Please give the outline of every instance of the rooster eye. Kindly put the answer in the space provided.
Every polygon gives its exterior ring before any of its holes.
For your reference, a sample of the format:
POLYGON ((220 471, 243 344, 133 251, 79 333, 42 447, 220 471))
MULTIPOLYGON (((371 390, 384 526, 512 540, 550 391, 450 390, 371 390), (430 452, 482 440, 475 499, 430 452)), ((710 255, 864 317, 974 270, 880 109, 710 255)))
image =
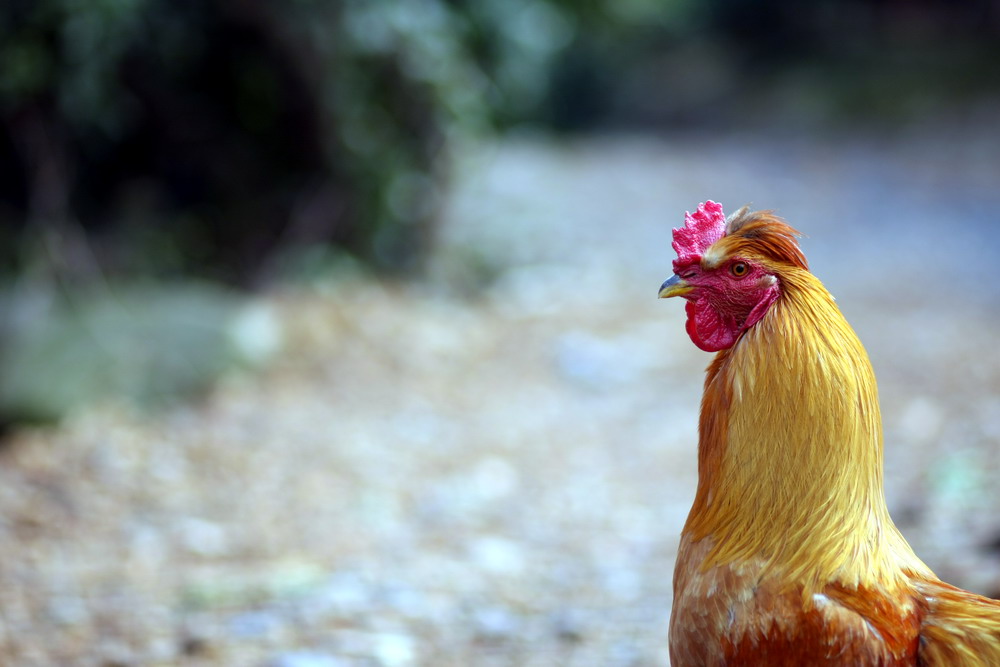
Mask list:
POLYGON ((731 267, 731 273, 736 277, 743 277, 748 273, 749 269, 746 263, 742 262, 735 262, 731 267))

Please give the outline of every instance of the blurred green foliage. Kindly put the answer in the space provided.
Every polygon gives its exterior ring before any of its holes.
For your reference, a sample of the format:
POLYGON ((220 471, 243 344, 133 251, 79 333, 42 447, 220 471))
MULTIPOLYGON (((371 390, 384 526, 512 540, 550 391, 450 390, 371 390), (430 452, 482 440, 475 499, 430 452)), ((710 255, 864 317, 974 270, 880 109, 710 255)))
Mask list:
POLYGON ((315 244, 331 244, 383 269, 417 268, 429 248, 451 140, 529 122, 584 125, 607 106, 601 83, 618 64, 615 49, 641 50, 667 26, 683 26, 695 2, 638 0, 571 2, 567 0, 311 0, 202 3, 190 0, 13 0, 0 8, 0 112, 0 167, 13 177, 0 184, 0 227, 11 242, 0 249, 5 258, 23 266, 23 236, 38 236, 37 226, 81 224, 106 270, 151 275, 195 273, 242 284, 268 279, 271 261, 315 244))
POLYGON ((70 286, 55 295, 42 285, 21 285, 0 295, 0 307, 6 315, 2 331, 5 343, 0 350, 0 415, 12 421, 42 422, 58 419, 78 406, 101 399, 127 400, 133 407, 149 407, 204 392, 222 372, 264 361, 280 344, 280 329, 270 312, 249 305, 235 293, 211 284, 190 283, 116 285, 81 289, 70 286))
POLYGON ((367 0, 202 3, 191 0, 101 0, 83 5, 71 0, 13 0, 0 9, 0 121, 5 131, 0 162, 11 178, 0 184, 0 221, 8 239, 3 258, 24 265, 13 229, 27 228, 29 238, 42 226, 82 224, 107 270, 152 274, 193 272, 243 284, 265 277, 273 258, 317 243, 332 244, 385 269, 417 267, 429 248, 449 139, 532 118, 545 100, 553 60, 575 35, 577 18, 588 13, 553 0, 372 2, 367 0))

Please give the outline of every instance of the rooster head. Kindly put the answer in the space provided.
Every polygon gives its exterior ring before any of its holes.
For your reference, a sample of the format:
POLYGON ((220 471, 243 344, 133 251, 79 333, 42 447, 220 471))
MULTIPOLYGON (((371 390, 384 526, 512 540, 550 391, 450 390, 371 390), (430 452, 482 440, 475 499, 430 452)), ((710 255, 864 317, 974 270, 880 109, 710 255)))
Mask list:
POLYGON ((673 230, 673 247, 678 256, 673 263, 674 275, 660 286, 659 298, 680 296, 686 299, 687 331, 693 342, 702 350, 713 352, 732 347, 741 335, 759 321, 780 297, 782 273, 791 270, 807 270, 807 263, 797 243, 798 232, 768 211, 751 211, 745 206, 727 219, 720 204, 706 200, 693 214, 685 213, 685 227, 673 230))

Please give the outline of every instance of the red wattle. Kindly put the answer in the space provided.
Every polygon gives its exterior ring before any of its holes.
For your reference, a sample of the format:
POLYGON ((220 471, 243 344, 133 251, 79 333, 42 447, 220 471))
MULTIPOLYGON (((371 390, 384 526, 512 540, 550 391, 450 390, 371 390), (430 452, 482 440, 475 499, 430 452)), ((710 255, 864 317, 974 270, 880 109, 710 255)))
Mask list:
POLYGON ((714 352, 729 348, 734 345, 742 333, 757 323, 766 313, 770 307, 778 298, 780 293, 776 285, 760 293, 759 299, 750 311, 740 318, 745 320, 741 324, 735 315, 721 312, 714 306, 712 301, 706 298, 697 298, 686 302, 687 319, 686 324, 686 331, 696 346, 705 351, 714 352))
POLYGON ((687 315, 686 330, 690 338, 699 349, 708 352, 716 352, 731 347, 735 342, 742 330, 733 320, 724 317, 704 300, 686 302, 686 311, 687 315))

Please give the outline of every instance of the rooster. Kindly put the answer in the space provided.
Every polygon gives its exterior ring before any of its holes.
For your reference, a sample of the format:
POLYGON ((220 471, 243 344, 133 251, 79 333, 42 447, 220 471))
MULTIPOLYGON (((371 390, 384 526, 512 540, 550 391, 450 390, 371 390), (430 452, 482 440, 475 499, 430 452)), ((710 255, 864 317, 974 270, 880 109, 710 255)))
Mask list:
POLYGON ((695 665, 1000 665, 1000 603, 944 583, 916 556, 891 519, 884 499, 882 430, 875 378, 865 350, 824 286, 810 272, 797 240, 798 232, 770 212, 741 209, 726 220, 720 204, 708 201, 686 216, 684 228, 673 230, 674 276, 662 284, 658 296, 686 299, 686 331, 699 349, 717 353, 707 371, 699 421, 698 486, 681 538, 673 583, 674 599, 669 632, 671 662, 676 667, 695 665))

